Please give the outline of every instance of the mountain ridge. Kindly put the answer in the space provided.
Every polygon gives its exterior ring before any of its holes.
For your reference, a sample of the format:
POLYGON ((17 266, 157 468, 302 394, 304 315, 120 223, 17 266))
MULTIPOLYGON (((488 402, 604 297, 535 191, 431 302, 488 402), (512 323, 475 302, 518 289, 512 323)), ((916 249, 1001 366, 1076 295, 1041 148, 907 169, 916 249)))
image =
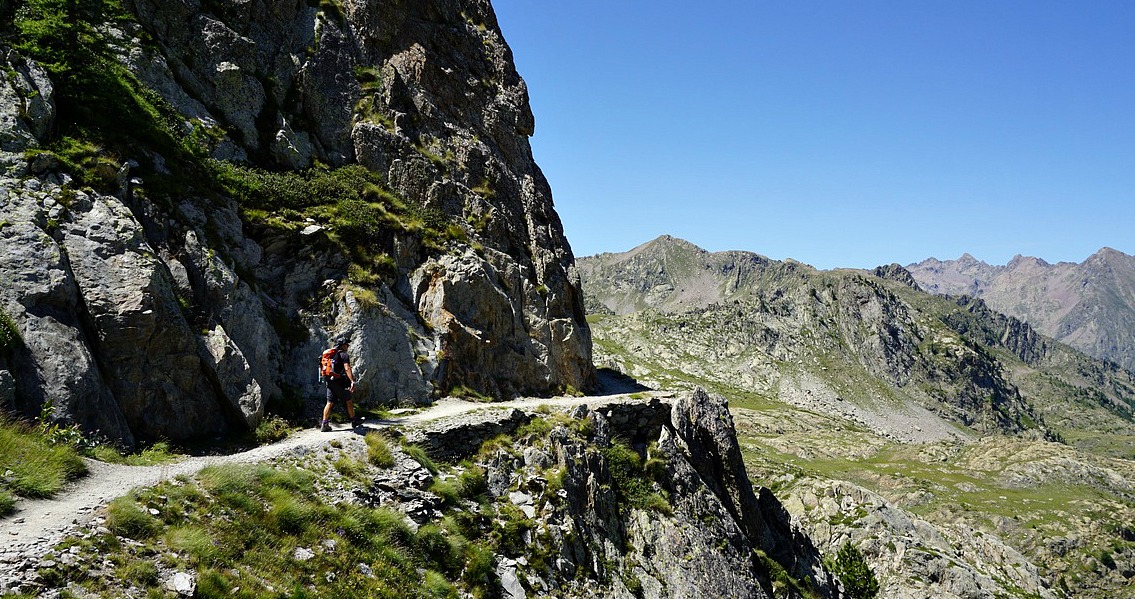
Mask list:
POLYGON ((597 364, 625 373, 650 387, 704 386, 730 398, 751 478, 768 484, 823 548, 832 551, 845 540, 857 542, 882 581, 882 598, 996 596, 1022 596, 1106 598, 1125 596, 1135 565, 1135 543, 1128 543, 1125 522, 1135 511, 1128 474, 1135 471, 1130 448, 1135 440, 1135 375, 1043 335, 1022 320, 996 311, 984 300, 970 296, 944 296, 925 293, 902 266, 822 271, 796 263, 771 261, 750 252, 708 253, 664 237, 628 253, 579 258, 578 265, 591 318, 597 364), (1102 559, 1098 547, 1111 547, 1102 559))
POLYGON ((957 260, 939 260, 931 258, 906 267, 922 287, 932 292, 953 295, 970 295, 983 299, 995 309, 1028 322, 1043 333, 1094 356, 1113 361, 1129 370, 1135 369, 1135 258, 1110 247, 1104 247, 1080 263, 1067 262, 1049 263, 1039 258, 1017 255, 1004 266, 992 266, 965 254, 957 260))

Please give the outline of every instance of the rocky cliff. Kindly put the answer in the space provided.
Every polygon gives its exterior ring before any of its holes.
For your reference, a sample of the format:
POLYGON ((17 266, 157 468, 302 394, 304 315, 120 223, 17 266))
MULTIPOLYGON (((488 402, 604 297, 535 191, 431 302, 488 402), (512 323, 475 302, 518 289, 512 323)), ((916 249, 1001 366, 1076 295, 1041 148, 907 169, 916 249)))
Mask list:
POLYGON ((1072 346, 1090 355, 1112 361, 1129 370, 1135 369, 1135 258, 1110 248, 1104 248, 1079 264, 1065 262, 1051 264, 1037 258, 1017 256, 1004 266, 989 265, 967 254, 956 260, 939 260, 931 258, 907 267, 919 284, 930 292, 954 295, 969 295, 983 300, 996 310, 1027 322, 1042 333, 1072 346))
POLYGON ((185 439, 255 426, 271 401, 293 412, 318 393, 314 358, 332 335, 347 334, 363 402, 416 403, 452 389, 501 396, 587 388, 593 381, 590 340, 571 251, 527 139, 535 128, 526 93, 488 1, 252 1, 79 3, 27 0, 7 4, 2 57, 6 75, 0 83, 0 307, 16 338, 0 358, 0 397, 7 408, 34 413, 50 401, 56 416, 131 445, 135 439, 185 439))

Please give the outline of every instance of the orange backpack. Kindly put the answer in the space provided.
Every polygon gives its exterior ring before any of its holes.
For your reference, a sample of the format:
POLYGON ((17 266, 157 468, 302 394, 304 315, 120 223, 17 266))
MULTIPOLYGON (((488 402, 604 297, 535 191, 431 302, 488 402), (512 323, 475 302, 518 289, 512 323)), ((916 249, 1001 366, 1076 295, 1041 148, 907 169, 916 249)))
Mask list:
POLYGON ((319 372, 321 382, 327 382, 336 376, 333 370, 333 359, 339 348, 332 348, 323 351, 321 355, 319 372))

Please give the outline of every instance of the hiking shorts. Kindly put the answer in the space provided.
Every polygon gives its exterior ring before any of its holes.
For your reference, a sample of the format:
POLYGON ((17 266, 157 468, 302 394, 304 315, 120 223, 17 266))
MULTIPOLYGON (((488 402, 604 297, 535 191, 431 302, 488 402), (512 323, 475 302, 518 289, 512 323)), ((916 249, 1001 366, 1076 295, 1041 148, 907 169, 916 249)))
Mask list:
POLYGON ((352 398, 352 393, 350 389, 350 381, 345 377, 340 378, 334 378, 327 382, 326 401, 333 404, 339 401, 350 401, 352 398))

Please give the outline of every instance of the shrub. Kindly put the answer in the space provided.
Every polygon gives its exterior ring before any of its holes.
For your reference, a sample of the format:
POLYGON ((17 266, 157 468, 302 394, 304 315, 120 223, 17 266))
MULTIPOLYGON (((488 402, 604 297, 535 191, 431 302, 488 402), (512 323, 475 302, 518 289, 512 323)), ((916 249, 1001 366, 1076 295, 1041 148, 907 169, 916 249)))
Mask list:
POLYGON ((292 428, 288 421, 279 416, 273 415, 262 419, 254 431, 254 436, 258 444, 267 444, 282 440, 290 434, 292 428))
POLYGON ((603 450, 620 502, 633 509, 648 509, 665 514, 670 513, 671 509, 668 502, 664 496, 653 490, 653 476, 664 471, 664 463, 657 459, 648 460, 646 467, 639 454, 624 443, 616 441, 609 447, 603 450))
POLYGON ((0 356, 9 355, 18 345, 22 341, 18 327, 11 317, 4 312, 0 310, 0 356))
POLYGON ((879 591, 879 584, 861 552, 851 542, 846 542, 838 551, 832 566, 832 571, 840 580, 848 597, 852 599, 874 599, 879 591))

